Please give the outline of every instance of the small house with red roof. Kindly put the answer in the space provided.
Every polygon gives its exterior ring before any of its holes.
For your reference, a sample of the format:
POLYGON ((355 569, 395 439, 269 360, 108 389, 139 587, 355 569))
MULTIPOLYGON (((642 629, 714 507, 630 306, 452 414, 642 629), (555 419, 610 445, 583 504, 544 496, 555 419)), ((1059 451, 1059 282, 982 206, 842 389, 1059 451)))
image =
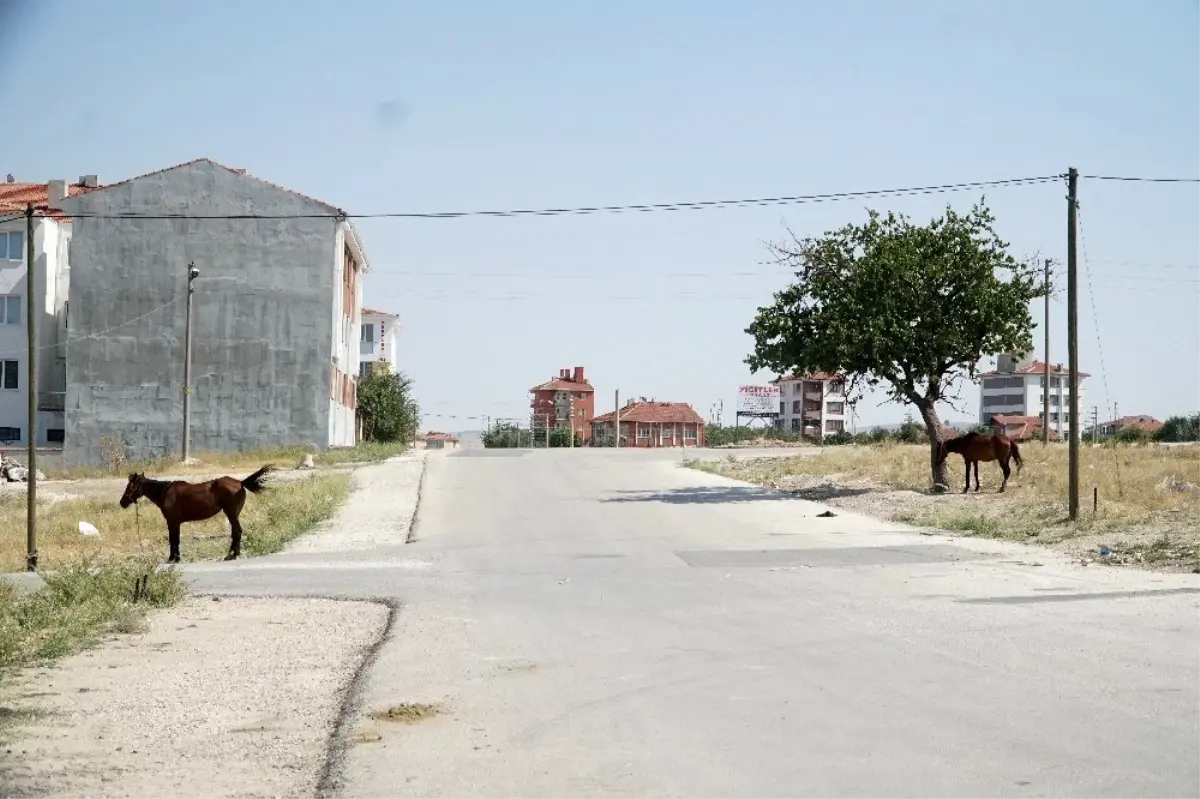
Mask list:
POLYGON ((1164 422, 1148 415, 1132 415, 1100 423, 1098 432, 1102 435, 1113 435, 1128 430, 1139 430, 1151 435, 1155 433, 1164 426, 1164 422))
MULTIPOLYGON (((1032 418, 1041 421, 1044 411, 1043 400, 1048 393, 1050 401, 1050 433, 1064 440, 1070 431, 1069 407, 1070 403, 1069 372, 1061 363, 1050 365, 1047 379, 1047 363, 1003 353, 997 359, 997 369, 977 375, 980 385, 980 424, 990 426, 993 417, 1000 416, 1011 418, 1032 418)), ((1082 383, 1088 374, 1079 372, 1079 408, 1084 409, 1084 391, 1082 383)))
POLYGON ((641 398, 627 403, 619 412, 610 412, 594 418, 592 422, 592 441, 613 441, 614 429, 619 414, 621 446, 643 448, 705 446, 705 421, 690 404, 681 402, 663 402, 641 398))
MULTIPOLYGON (((1042 438, 1042 421, 1040 417, 1032 416, 1001 415, 992 416, 988 425, 993 433, 1005 435, 1009 438, 1018 441, 1038 439, 1042 438)), ((1050 429, 1049 434, 1050 440, 1058 441, 1062 438, 1056 430, 1050 429)))

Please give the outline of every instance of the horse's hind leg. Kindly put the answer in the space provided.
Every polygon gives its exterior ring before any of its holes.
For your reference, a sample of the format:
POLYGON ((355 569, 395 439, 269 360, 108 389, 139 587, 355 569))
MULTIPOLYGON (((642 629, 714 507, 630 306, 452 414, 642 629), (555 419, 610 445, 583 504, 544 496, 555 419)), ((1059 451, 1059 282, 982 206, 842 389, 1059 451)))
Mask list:
POLYGON ((979 493, 980 489, 979 466, 979 461, 974 461, 974 468, 975 492, 979 493))
POLYGON ((180 550, 181 525, 177 522, 168 522, 168 532, 169 552, 168 563, 179 563, 181 559, 180 550))
POLYGON ((223 509, 229 521, 231 532, 231 546, 225 560, 233 560, 241 556, 242 528, 238 519, 245 500, 245 493, 244 489, 223 509))
POLYGON ((969 490, 970 486, 971 472, 971 461, 964 459, 965 469, 965 484, 962 493, 966 494, 969 490))
POLYGON ((999 461, 999 462, 1003 475, 1003 481, 998 493, 1004 493, 1006 486, 1011 474, 1011 468, 1006 458, 999 461))

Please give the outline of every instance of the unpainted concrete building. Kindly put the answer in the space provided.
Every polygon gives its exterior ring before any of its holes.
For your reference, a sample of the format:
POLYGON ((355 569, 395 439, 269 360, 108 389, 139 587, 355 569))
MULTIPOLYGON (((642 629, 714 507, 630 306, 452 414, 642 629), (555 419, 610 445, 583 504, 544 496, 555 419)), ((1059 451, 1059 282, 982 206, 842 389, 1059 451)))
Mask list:
POLYGON ((63 456, 67 465, 99 465, 119 452, 132 461, 165 457, 181 449, 185 313, 189 262, 199 270, 193 297, 191 444, 193 453, 300 444, 321 448, 354 445, 362 282, 369 265, 353 226, 338 208, 204 158, 100 188, 62 202, 63 210, 73 218, 69 334, 65 404, 67 432, 63 456))

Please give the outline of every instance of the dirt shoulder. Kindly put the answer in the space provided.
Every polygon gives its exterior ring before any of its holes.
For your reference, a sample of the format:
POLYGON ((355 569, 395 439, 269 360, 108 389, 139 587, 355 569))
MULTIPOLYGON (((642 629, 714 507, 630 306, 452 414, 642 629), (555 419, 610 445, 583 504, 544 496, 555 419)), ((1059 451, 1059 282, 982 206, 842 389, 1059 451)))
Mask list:
POLYGON ((119 636, 106 645, 65 658, 47 667, 27 669, 6 680, 0 691, 0 796, 192 797, 197 796, 267 797, 313 795, 345 692, 364 657, 383 633, 390 609, 380 604, 312 599, 193 598, 175 608, 152 614, 145 633, 119 636))
MULTIPOLYGON (((1015 541, 1045 547, 1085 564, 1118 565, 1181 573, 1200 570, 1200 525, 1194 512, 1166 512, 1142 521, 1105 519, 1103 506, 1093 521, 1090 495, 1080 524, 1067 524, 1064 510, 1022 490, 1021 476, 1016 477, 1005 494, 997 494, 995 485, 984 486, 982 492, 937 494, 895 488, 879 481, 837 471, 831 462, 828 474, 791 473, 782 460, 769 464, 765 459, 750 457, 692 464, 694 468, 784 492, 805 499, 883 519, 969 536, 1015 541)), ((811 458, 802 470, 821 472, 820 458, 811 458)))

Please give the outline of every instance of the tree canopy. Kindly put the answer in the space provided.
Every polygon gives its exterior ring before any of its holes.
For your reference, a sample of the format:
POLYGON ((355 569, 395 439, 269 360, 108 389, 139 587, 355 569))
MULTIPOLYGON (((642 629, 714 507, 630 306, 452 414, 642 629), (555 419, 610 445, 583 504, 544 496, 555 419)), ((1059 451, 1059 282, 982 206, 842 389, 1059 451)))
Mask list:
POLYGON ((362 424, 362 432, 364 440, 381 442, 410 441, 415 437, 420 423, 420 411, 412 389, 412 380, 402 373, 379 370, 360 380, 357 394, 358 414, 362 424))
MULTIPOLYGON (((816 236, 770 245, 778 261, 792 270, 795 280, 775 295, 773 304, 760 308, 746 332, 754 338, 753 353, 745 360, 753 370, 767 368, 780 373, 831 372, 848 376, 852 398, 859 396, 864 388, 882 386, 890 398, 917 408, 934 449, 943 436, 935 405, 940 401, 953 401, 956 381, 975 376, 979 360, 987 354, 1031 351, 1033 321, 1028 304, 1044 292, 1038 266, 1015 259, 995 231, 993 215, 982 200, 963 215, 950 208, 926 225, 915 225, 904 215, 869 211, 867 220, 816 236)), ((934 482, 944 482, 944 470, 934 469, 934 482)))

